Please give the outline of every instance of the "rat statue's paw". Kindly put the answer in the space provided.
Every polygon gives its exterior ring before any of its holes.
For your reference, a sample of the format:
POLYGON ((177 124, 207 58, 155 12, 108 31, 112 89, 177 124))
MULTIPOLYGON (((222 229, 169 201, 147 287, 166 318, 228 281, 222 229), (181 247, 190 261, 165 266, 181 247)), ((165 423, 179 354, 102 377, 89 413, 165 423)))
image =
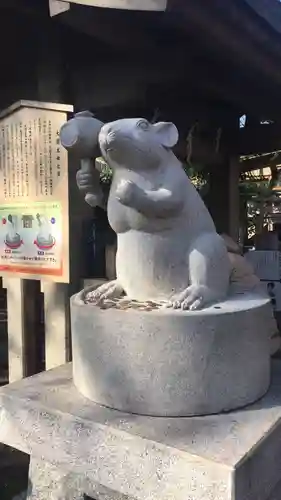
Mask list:
POLYGON ((94 183, 95 181, 94 176, 92 172, 86 172, 80 169, 77 173, 76 175, 76 179, 77 185, 80 191, 83 191, 87 192, 93 189, 94 183))
POLYGON ((104 300, 117 298, 121 297, 124 291, 123 290, 122 286, 115 280, 104 284, 99 287, 95 290, 87 294, 87 302, 89 302, 97 305, 102 304, 104 300))
POLYGON ((201 309, 204 305, 212 300, 212 292, 207 287, 203 286, 191 285, 182 292, 173 296, 169 302, 168 307, 171 307, 175 309, 194 310, 201 309))
POLYGON ((136 184, 129 180, 122 180, 118 185, 116 191, 116 196, 119 201, 124 205, 128 206, 132 206, 133 205, 136 198, 139 194, 141 190, 139 188, 136 184))
POLYGON ((99 181, 99 173, 95 168, 86 170, 82 168, 77 172, 76 177, 76 182, 78 187, 81 192, 85 194, 85 201, 92 207, 100 206, 104 208, 103 205, 103 196, 99 181))

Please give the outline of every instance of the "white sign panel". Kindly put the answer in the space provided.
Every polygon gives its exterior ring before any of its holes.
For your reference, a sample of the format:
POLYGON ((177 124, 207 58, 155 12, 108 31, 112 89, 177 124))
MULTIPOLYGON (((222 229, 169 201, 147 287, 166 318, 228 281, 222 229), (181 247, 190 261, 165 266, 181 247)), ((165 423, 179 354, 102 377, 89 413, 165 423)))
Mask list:
POLYGON ((0 275, 15 275, 31 279, 48 278, 55 282, 69 283, 69 227, 68 163, 67 152, 61 147, 59 135, 60 128, 67 118, 66 109, 73 110, 65 105, 21 101, 3 112, 0 116, 0 275))
POLYGON ((98 7, 105 8, 110 8, 130 10, 160 11, 164 11, 167 7, 167 0, 68 0, 69 3, 73 3, 88 6, 98 7))

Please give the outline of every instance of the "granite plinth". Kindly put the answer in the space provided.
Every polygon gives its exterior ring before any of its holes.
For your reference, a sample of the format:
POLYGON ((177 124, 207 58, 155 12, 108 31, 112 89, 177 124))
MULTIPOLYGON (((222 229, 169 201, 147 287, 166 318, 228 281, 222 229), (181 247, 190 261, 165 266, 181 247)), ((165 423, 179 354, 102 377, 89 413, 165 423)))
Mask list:
POLYGON ((267 500, 277 491, 276 487, 281 478, 281 362, 273 361, 272 386, 264 398, 248 408, 230 413, 213 416, 182 418, 160 418, 131 415, 108 409, 92 403, 78 392, 72 381, 72 365, 66 365, 0 389, 0 440, 31 455, 31 466, 29 498, 39 500, 69 498, 80 499, 84 493, 96 499, 101 491, 111 499, 170 500, 267 500))
POLYGON ((113 309, 104 310, 96 306, 84 304, 83 291, 71 298, 73 373, 74 383, 83 395, 101 405, 127 412, 153 416, 186 416, 218 413, 244 406, 262 397, 268 389, 270 380, 270 336, 276 328, 269 299, 256 294, 245 293, 231 296, 225 301, 198 311, 186 311, 170 309, 151 310, 150 312, 132 309, 123 310, 113 309))

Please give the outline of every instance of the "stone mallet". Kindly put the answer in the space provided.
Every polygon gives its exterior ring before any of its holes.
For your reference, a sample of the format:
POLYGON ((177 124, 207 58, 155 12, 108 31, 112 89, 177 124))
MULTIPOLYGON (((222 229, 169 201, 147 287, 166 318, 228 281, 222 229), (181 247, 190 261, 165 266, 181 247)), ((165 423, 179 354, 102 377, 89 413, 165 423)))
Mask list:
POLYGON ((77 183, 79 188, 85 195, 85 200, 90 206, 94 207, 102 203, 102 192, 99 183, 99 172, 96 170, 94 160, 98 152, 98 136, 101 129, 104 124, 93 116, 92 112, 84 111, 75 114, 74 117, 67 122, 61 127, 60 134, 60 140, 62 145, 67 151, 75 154, 75 157, 79 159, 81 163, 81 168, 77 174, 77 183))

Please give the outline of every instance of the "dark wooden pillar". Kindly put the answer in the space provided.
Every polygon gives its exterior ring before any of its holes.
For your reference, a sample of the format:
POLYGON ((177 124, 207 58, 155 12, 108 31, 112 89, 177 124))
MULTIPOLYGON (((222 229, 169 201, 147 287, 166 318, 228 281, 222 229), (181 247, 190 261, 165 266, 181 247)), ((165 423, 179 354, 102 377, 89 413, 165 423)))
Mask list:
POLYGON ((37 99, 41 101, 63 103, 65 102, 64 95, 64 70, 65 66, 63 58, 63 50, 62 46, 63 40, 58 31, 53 25, 51 30, 50 26, 43 37, 38 34, 37 47, 37 99))
POLYGON ((238 240, 239 232, 239 163, 237 159, 230 158, 225 160, 224 164, 217 166, 212 166, 210 172, 209 191, 206 197, 206 203, 216 225, 217 231, 220 233, 226 233, 236 240, 238 240))

